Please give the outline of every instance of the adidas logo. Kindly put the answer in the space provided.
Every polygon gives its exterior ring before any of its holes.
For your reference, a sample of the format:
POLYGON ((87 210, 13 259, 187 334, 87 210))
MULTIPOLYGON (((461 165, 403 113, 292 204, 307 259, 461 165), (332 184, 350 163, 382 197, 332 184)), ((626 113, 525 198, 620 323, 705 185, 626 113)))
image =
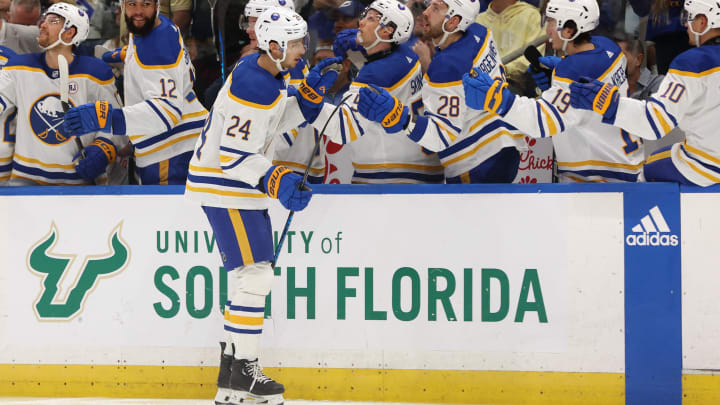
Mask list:
POLYGON ((640 223, 632 228, 632 234, 627 235, 626 240, 627 245, 632 246, 679 246, 678 236, 670 233, 671 231, 658 206, 655 206, 649 210, 649 214, 641 218, 640 223))

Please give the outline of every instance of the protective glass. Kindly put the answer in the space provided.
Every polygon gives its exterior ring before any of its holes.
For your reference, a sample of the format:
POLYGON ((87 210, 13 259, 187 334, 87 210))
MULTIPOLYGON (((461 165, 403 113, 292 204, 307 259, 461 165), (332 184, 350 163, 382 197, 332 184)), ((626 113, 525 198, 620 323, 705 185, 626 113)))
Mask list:
POLYGON ((307 50, 309 46, 309 37, 307 34, 304 38, 293 40, 289 42, 287 46, 288 50, 295 51, 293 50, 298 50, 302 47, 305 50, 307 50))
POLYGON ((698 15, 693 15, 689 12, 687 10, 683 9, 681 13, 680 19, 682 26, 688 26, 697 16, 698 15))

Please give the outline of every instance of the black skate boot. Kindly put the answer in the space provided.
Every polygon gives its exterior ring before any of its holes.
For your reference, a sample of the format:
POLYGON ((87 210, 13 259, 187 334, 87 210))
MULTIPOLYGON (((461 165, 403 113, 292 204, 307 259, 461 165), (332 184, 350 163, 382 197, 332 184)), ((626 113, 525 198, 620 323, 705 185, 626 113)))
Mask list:
POLYGON ((231 392, 230 386, 231 370, 233 355, 225 355, 226 342, 220 342, 221 352, 219 372, 217 382, 218 390, 215 399, 215 405, 225 405, 229 404, 231 392))
POLYGON ((272 405, 282 405, 284 401, 282 395, 284 392, 284 386, 264 374, 256 359, 251 361, 244 359, 233 359, 232 364, 232 370, 230 380, 230 386, 232 393, 229 404, 234 405, 242 403, 246 404, 250 403, 272 405))

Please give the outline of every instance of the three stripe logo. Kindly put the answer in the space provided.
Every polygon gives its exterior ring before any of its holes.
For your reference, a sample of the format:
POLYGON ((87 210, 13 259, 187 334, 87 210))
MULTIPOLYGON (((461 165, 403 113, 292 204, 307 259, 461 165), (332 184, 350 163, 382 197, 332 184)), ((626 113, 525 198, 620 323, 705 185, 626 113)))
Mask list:
POLYGON ((650 209, 648 214, 642 217, 639 224, 635 225, 632 229, 632 234, 627 235, 626 242, 629 246, 677 246, 679 243, 678 236, 672 233, 658 205, 650 209))

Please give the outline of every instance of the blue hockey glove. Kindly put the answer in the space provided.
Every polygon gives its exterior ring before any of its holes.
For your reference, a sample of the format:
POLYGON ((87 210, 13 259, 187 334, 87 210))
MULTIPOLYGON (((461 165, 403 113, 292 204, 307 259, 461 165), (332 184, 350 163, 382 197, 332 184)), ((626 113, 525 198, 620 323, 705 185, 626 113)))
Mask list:
POLYGON ((325 59, 312 68, 308 73, 299 86, 296 96, 302 113, 307 122, 311 123, 315 121, 323 105, 323 98, 327 92, 332 86, 337 78, 338 72, 334 70, 329 70, 323 74, 323 69, 333 64, 342 62, 342 58, 333 57, 325 59))
POLYGON ((409 119, 409 109, 400 102, 386 90, 370 83, 371 88, 365 87, 361 88, 359 92, 358 109, 361 115, 371 121, 380 123, 388 133, 394 133, 398 132, 407 126, 409 119))
POLYGON ((365 50, 357 41, 358 29, 346 29, 337 34, 336 38, 333 43, 333 51, 335 56, 345 58, 347 57, 347 52, 348 50, 365 52, 365 50))
POLYGON ((614 124, 619 103, 619 88, 609 83, 604 83, 598 80, 587 77, 581 77, 579 82, 573 82, 570 86, 570 103, 573 108, 589 110, 595 111, 603 116, 602 122, 609 124, 614 124))
POLYGON ((550 88, 550 83, 552 72, 555 67, 562 59, 558 57, 552 56, 545 56, 537 58, 544 70, 536 71, 532 65, 528 66, 527 72, 531 75, 537 86, 539 88, 544 91, 550 88))
MULTIPOLYGON (((85 158, 81 159, 75 167, 77 174, 85 180, 92 183, 94 179, 104 173, 108 164, 114 162, 116 157, 116 147, 112 142, 105 138, 99 137, 94 140, 92 144, 88 145, 84 150, 85 154, 85 158)), ((82 152, 73 158, 78 159, 82 152)))
POLYGON ((278 199, 286 209, 294 211, 300 211, 307 206, 312 196, 312 190, 307 187, 299 188, 302 184, 302 177, 294 173, 288 168, 284 166, 272 165, 260 180, 258 187, 261 191, 266 193, 270 197, 278 199))
POLYGON ((65 115, 63 126, 67 135, 80 136, 88 133, 100 131, 120 135, 125 135, 125 119, 121 109, 117 109, 113 110, 112 106, 106 101, 99 101, 94 103, 81 105, 70 109, 65 115))
POLYGON ((123 46, 125 47, 118 48, 114 50, 106 52, 102 56, 102 60, 108 64, 115 63, 123 63, 126 55, 127 46, 123 46))
POLYGON ((473 68, 473 74, 466 73, 463 77, 463 84, 466 104, 471 108, 478 110, 483 110, 504 116, 511 107, 516 96, 507 89, 508 84, 499 78, 493 80, 487 73, 483 72, 476 68, 473 68))

